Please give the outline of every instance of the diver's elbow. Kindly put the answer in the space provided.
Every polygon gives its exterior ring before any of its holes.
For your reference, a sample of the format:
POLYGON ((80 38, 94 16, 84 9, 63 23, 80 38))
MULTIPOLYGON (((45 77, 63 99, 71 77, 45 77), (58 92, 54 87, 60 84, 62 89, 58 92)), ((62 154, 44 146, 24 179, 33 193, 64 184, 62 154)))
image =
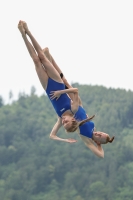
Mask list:
POLYGON ((51 133, 49 136, 50 139, 53 139, 53 135, 51 133))
POLYGON ((100 154, 99 157, 99 158, 103 159, 104 158, 104 154, 100 154))
POLYGON ((78 93, 78 88, 75 88, 75 93, 78 93))

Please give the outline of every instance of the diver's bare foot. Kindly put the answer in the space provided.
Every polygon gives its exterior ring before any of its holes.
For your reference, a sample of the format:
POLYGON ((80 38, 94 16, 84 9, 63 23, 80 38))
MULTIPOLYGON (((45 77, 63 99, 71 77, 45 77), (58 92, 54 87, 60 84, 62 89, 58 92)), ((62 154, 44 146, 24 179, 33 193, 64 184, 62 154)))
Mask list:
POLYGON ((43 53, 49 53, 49 51, 48 47, 46 47, 43 49, 43 53))
POLYGON ((24 21, 22 21, 22 24, 24 29, 27 34, 29 33, 29 30, 26 22, 24 21))
POLYGON ((18 24, 18 28, 21 33, 21 34, 25 34, 25 28, 24 30, 23 26, 21 19, 18 24))

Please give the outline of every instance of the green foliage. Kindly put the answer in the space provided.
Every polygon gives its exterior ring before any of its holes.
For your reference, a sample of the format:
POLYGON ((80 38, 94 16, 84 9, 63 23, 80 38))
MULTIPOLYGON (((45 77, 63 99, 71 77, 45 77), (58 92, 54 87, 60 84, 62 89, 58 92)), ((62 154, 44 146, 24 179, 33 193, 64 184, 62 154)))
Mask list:
POLYGON ((0 106, 1 108, 4 104, 4 102, 2 96, 0 96, 0 106))
POLYGON ((76 133, 66 134, 62 127, 58 134, 62 138, 72 137, 78 139, 78 143, 71 144, 50 140, 49 135, 53 126, 56 121, 56 114, 46 95, 39 97, 35 94, 36 91, 33 85, 31 89, 31 95, 29 96, 24 93, 20 93, 18 100, 9 105, 2 104, 2 97, 0 97, 0 200, 60 200, 115 200, 131 200, 133 196, 133 144, 133 114, 132 110, 133 106, 133 92, 117 89, 107 88, 100 86, 79 85, 77 82, 73 85, 78 87, 83 104, 89 115, 97 114, 95 121, 96 129, 107 132, 112 136, 115 135, 114 143, 103 146, 105 153, 105 159, 99 159, 85 146, 76 133))

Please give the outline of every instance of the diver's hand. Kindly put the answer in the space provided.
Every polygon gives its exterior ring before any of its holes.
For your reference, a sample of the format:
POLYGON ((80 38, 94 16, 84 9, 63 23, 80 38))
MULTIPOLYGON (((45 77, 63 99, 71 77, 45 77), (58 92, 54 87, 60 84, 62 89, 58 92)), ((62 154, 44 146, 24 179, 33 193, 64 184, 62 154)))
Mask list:
POLYGON ((60 92, 61 91, 51 91, 50 94, 50 99, 52 100, 56 98, 57 101, 61 95, 60 92))
POLYGON ((70 138, 65 140, 67 141, 66 142, 70 143, 74 143, 78 141, 77 140, 70 138))

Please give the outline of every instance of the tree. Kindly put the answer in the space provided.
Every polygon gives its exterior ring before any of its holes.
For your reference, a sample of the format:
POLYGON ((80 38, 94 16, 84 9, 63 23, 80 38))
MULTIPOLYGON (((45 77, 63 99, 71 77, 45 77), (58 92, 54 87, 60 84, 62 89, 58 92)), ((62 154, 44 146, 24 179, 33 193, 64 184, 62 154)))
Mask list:
POLYGON ((0 96, 0 106, 1 108, 4 104, 4 102, 2 96, 0 96))
POLYGON ((31 96, 35 95, 36 91, 36 89, 33 85, 31 88, 31 96))

